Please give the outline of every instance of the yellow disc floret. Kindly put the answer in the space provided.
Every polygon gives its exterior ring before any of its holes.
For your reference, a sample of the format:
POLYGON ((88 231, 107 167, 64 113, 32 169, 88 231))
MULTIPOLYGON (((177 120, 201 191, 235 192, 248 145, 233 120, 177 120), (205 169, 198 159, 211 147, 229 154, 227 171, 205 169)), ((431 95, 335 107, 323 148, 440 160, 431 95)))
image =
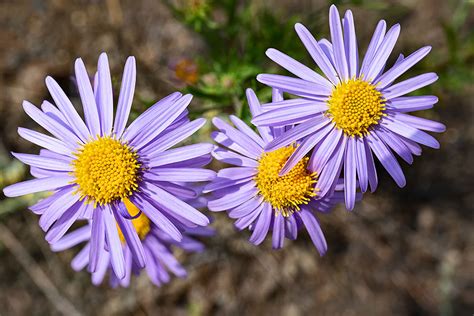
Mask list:
POLYGON ((75 182, 78 186, 78 192, 82 197, 94 203, 102 205, 109 203, 115 200, 122 200, 131 195, 133 191, 137 189, 138 175, 140 167, 138 160, 138 155, 127 145, 111 137, 101 137, 96 140, 87 143, 75 154, 76 158, 72 163, 75 182))
MULTIPOLYGON (((150 221, 148 217, 142 212, 137 218, 132 219, 132 223, 140 239, 143 240, 147 236, 150 231, 150 221)), ((124 199, 124 205, 126 206, 128 213, 133 217, 141 211, 132 203, 128 199, 124 199)), ((116 226, 118 230, 120 239, 125 244, 125 239, 119 225, 116 226)))
POLYGON ((331 117, 337 128, 342 129, 345 134, 351 136, 363 136, 368 133, 370 127, 377 124, 384 114, 385 106, 385 101, 382 96, 382 93, 378 91, 374 85, 360 79, 351 79, 338 85, 333 91, 328 101, 328 108, 327 115, 331 117))
POLYGON ((268 153, 265 153, 260 157, 257 175, 255 179, 260 195, 285 217, 300 209, 300 205, 308 203, 312 197, 316 196, 314 185, 316 182, 316 173, 310 173, 306 168, 309 158, 306 157, 299 161, 289 172, 282 176, 279 173, 291 154, 295 151, 296 147, 291 146, 284 147, 268 153))

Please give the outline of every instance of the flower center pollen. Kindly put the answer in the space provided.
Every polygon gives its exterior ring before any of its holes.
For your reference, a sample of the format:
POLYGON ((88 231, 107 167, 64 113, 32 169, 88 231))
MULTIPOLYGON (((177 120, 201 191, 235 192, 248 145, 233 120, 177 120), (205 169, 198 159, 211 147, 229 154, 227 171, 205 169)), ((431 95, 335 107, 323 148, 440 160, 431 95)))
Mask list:
POLYGON ((310 173, 306 168, 309 158, 306 157, 299 161, 296 166, 283 176, 280 176, 279 173, 289 157, 296 149, 293 145, 288 147, 284 147, 262 155, 259 161, 258 171, 255 180, 261 196, 284 216, 287 217, 296 211, 300 210, 300 205, 308 203, 312 197, 316 196, 314 185, 317 181, 316 173, 310 173))
POLYGON ((331 117, 337 128, 342 129, 345 134, 351 136, 363 136, 369 133, 369 127, 377 124, 384 114, 385 106, 385 101, 382 96, 382 93, 378 91, 374 85, 360 79, 351 79, 338 85, 333 91, 328 101, 328 108, 327 115, 331 117))
MULTIPOLYGON (((139 217, 132 219, 132 223, 140 239, 143 240, 147 236, 150 231, 150 221, 148 217, 142 212, 139 217)), ((123 201, 130 215, 134 216, 141 211, 132 203, 128 199, 124 199, 123 201)), ((117 227, 120 239, 123 245, 126 242, 122 232, 118 224, 117 223, 117 227)))
POLYGON ((75 154, 77 158, 72 162, 75 179, 75 183, 78 184, 78 193, 81 194, 81 198, 86 198, 97 204, 102 205, 107 204, 115 200, 123 200, 132 194, 138 187, 138 175, 140 167, 138 160, 138 156, 128 145, 124 144, 117 140, 110 137, 102 137, 87 143, 75 154))

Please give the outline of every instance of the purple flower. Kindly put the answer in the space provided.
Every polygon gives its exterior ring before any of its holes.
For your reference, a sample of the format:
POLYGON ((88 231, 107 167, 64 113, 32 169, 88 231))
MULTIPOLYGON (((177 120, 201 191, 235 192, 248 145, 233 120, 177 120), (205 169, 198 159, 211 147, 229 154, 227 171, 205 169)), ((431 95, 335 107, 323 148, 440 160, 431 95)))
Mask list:
POLYGON ((402 170, 393 153, 394 152, 409 164, 413 162, 413 156, 422 154, 419 144, 439 149, 439 142, 424 131, 443 132, 445 128, 444 124, 406 114, 406 112, 430 109, 439 99, 435 96, 403 96, 436 81, 438 77, 435 73, 426 73, 394 84, 395 80, 428 54, 430 47, 423 47, 407 57, 400 55, 394 66, 385 71, 386 63, 400 32, 398 23, 386 32, 386 21, 379 22, 362 62, 360 64, 352 11, 347 11, 342 21, 334 4, 330 9, 330 27, 332 44, 324 39, 317 41, 303 25, 296 24, 295 29, 309 53, 324 74, 323 76, 288 56, 274 49, 267 50, 267 56, 299 78, 268 74, 261 74, 256 78, 261 82, 300 98, 275 102, 263 106, 265 113, 257 116, 252 122, 260 127, 272 127, 293 124, 297 125, 265 146, 266 151, 273 151, 299 140, 301 144, 281 171, 283 175, 296 165, 300 159, 312 150, 309 166, 320 175, 317 186, 321 195, 329 195, 343 168, 346 208, 353 209, 355 201, 357 178, 363 193, 367 190, 369 183, 372 193, 376 189, 378 180, 372 152, 400 187, 406 183, 402 170))
MULTIPOLYGON (((236 129, 219 118, 213 118, 213 123, 219 131, 213 132, 211 136, 215 141, 223 146, 214 150, 213 154, 214 158, 228 164, 236 166, 219 170, 215 179, 204 188, 204 193, 213 192, 209 198, 208 207, 211 211, 227 211, 230 217, 236 219, 235 225, 240 231, 248 227, 253 231, 249 241, 256 245, 262 243, 269 231, 273 231, 272 236, 273 248, 278 249, 283 247, 285 237, 293 240, 297 238, 298 229, 305 226, 314 244, 322 256, 327 250, 326 241, 315 214, 317 212, 326 212, 330 210, 334 203, 344 199, 342 192, 336 192, 331 196, 320 198, 315 190, 315 184, 319 181, 316 173, 307 166, 308 158, 304 157, 284 176, 280 176, 279 172, 289 157, 295 154, 302 144, 292 144, 271 152, 267 152, 264 148, 290 130, 290 126, 274 127, 258 127, 259 135, 237 117, 229 116, 236 129)), ((254 92, 248 88, 247 97, 252 115, 256 116, 262 112, 260 104, 254 92)), ((274 102, 282 101, 282 94, 274 89, 274 102)), ((341 190, 340 184, 335 190, 341 190)))
MULTIPOLYGON (((187 273, 184 267, 178 262, 173 253, 173 248, 179 248, 187 252, 200 252, 204 250, 204 245, 192 237, 206 237, 214 235, 214 231, 206 227, 202 227, 188 228, 182 232, 183 237, 180 242, 172 238, 164 231, 157 226, 142 212, 140 216, 132 220, 133 225, 137 231, 141 241, 144 252, 144 256, 146 263, 145 269, 150 279, 155 285, 159 286, 170 281, 170 272, 176 276, 181 278, 186 277, 187 273)), ((132 273, 137 275, 144 269, 137 266, 133 259, 133 253, 130 247, 125 243, 123 234, 120 232, 124 256, 124 267, 125 275, 123 278, 119 278, 114 271, 111 259, 111 253, 103 247, 99 253, 99 259, 96 270, 92 273, 92 280, 93 284, 97 285, 101 284, 108 271, 110 272, 109 280, 112 287, 120 286, 125 287, 129 286, 132 273)), ((85 245, 72 260, 71 265, 74 270, 79 271, 83 269, 90 264, 89 256, 91 245, 90 241, 91 237, 92 225, 88 224, 65 235, 51 245, 52 251, 62 251, 73 247, 83 242, 87 242, 85 245)))
POLYGON ((31 172, 35 179, 14 184, 4 189, 5 196, 19 196, 40 191, 53 191, 51 195, 30 208, 40 216, 40 226, 46 233, 46 240, 52 244, 61 239, 75 221, 82 218, 91 219, 89 270, 94 273, 99 267, 101 254, 105 247, 109 251, 111 264, 116 275, 120 280, 126 276, 126 260, 116 222, 118 223, 135 265, 140 268, 145 266, 146 251, 131 221, 143 212, 149 220, 171 238, 179 242, 184 238, 179 227, 192 227, 209 225, 209 219, 183 200, 196 198, 199 192, 182 183, 209 181, 214 178, 215 172, 201 168, 211 161, 212 144, 197 144, 169 149, 193 134, 205 123, 204 119, 188 121, 186 109, 193 96, 173 93, 152 106, 126 128, 134 94, 136 75, 135 58, 129 57, 125 66, 116 112, 114 117, 112 85, 107 55, 101 53, 93 88, 82 59, 77 59, 75 65, 76 80, 84 111, 85 123, 81 118, 64 92, 51 77, 46 77, 46 83, 56 106, 44 100, 41 110, 25 100, 23 104, 24 111, 54 137, 49 136, 29 129, 19 128, 20 136, 31 142, 44 148, 39 155, 12 153, 16 158, 31 166, 31 172), (128 203, 141 210, 130 215, 124 203, 128 203))

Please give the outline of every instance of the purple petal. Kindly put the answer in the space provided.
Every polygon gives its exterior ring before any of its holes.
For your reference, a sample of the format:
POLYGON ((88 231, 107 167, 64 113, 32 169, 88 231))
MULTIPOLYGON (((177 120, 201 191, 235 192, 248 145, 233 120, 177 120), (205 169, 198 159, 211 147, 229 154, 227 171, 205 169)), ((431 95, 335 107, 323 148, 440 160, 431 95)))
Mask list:
POLYGON ((203 143, 195 144, 172 149, 157 154, 152 157, 149 157, 150 161, 148 165, 149 168, 156 167, 166 165, 177 162, 181 161, 185 161, 194 158, 205 155, 209 153, 213 150, 214 146, 215 145, 203 143))
POLYGON ((148 275, 153 284, 157 286, 161 286, 162 284, 158 277, 158 268, 156 260, 153 255, 151 251, 146 247, 144 248, 147 260, 147 264, 145 268, 148 275))
POLYGON ((163 182, 153 181, 153 183, 163 189, 181 199, 194 199, 198 197, 198 193, 190 187, 189 186, 181 185, 175 183, 167 182, 163 182))
POLYGON ((213 170, 204 169, 198 168, 157 168, 146 174, 146 178, 153 181, 159 181, 182 182, 199 182, 210 181, 215 178, 216 174, 213 170))
POLYGON ((124 133, 122 137, 124 140, 129 141, 135 138, 144 129, 148 128, 150 124, 159 114, 163 109, 170 108, 172 104, 178 100, 182 95, 178 91, 167 96, 159 101, 149 108, 131 123, 124 133))
POLYGON ((345 200, 346 208, 349 210, 353 210, 355 204, 356 186, 356 143, 357 141, 355 137, 349 137, 348 140, 345 153, 344 172, 344 184, 345 200))
POLYGON ((311 239, 313 243, 322 257, 327 251, 327 243, 318 221, 312 213, 305 208, 303 208, 297 213, 300 218, 305 226, 311 239))
MULTIPOLYGON (((274 88, 272 88, 272 102, 280 102, 284 100, 284 92, 278 89, 274 88)), ((282 126, 278 127, 275 126, 271 127, 272 140, 279 136, 286 131, 287 126, 282 126)))
POLYGON ((317 73, 313 70, 292 58, 285 54, 275 49, 271 48, 266 51, 266 55, 275 62, 293 74, 299 77, 304 80, 327 86, 327 87, 332 89, 333 86, 332 83, 317 73))
POLYGON ((138 207, 151 221, 153 223, 174 240, 178 241, 182 240, 183 236, 179 230, 166 216, 144 197, 139 198, 137 197, 132 197, 131 199, 132 203, 138 207))
POLYGON ((18 127, 18 133, 21 137, 30 142, 47 149, 57 153, 73 157, 72 150, 67 147, 63 142, 57 139, 29 129, 18 127))
POLYGON ((192 99, 192 95, 187 94, 175 102, 171 105, 159 112, 155 118, 150 122, 149 122, 148 126, 144 127, 134 139, 130 141, 131 145, 137 150, 139 150, 145 146, 166 129, 171 123, 177 119, 179 115, 185 111, 192 99))
POLYGON ((292 144, 298 140, 303 138, 316 132, 331 122, 326 116, 321 116, 316 118, 308 120, 307 122, 302 123, 286 132, 281 135, 268 144, 265 149, 267 151, 272 151, 283 147, 292 144))
POLYGON ((264 140, 251 129, 247 124, 237 117, 233 115, 230 115, 230 119, 231 121, 237 128, 239 130, 250 138, 262 148, 266 145, 265 144, 264 140))
POLYGON ((150 236, 150 248, 154 249, 159 254, 159 260, 174 274, 179 277, 184 277, 187 275, 186 271, 173 255, 163 244, 159 243, 155 236, 150 236))
POLYGON ((229 139, 237 144, 251 154, 253 158, 259 157, 262 152, 262 147, 257 143, 250 137, 233 127, 228 124, 218 117, 214 117, 212 121, 215 127, 225 134, 229 139))
POLYGON ((357 139, 356 137, 356 161, 357 175, 359 182, 360 187, 362 192, 366 192, 367 191, 368 181, 368 177, 367 156, 365 150, 364 140, 362 138, 358 137, 357 139))
POLYGON ((297 239, 298 231, 298 225, 295 219, 295 217, 294 215, 285 218, 285 234, 287 238, 291 240, 295 240, 297 239))
POLYGON ((247 150, 247 146, 241 146, 242 142, 238 142, 238 143, 231 140, 225 133, 215 131, 211 133, 211 138, 217 143, 229 149, 245 156, 251 159, 258 160, 262 153, 263 153, 263 149, 261 149, 259 154, 255 154, 253 150, 247 150))
POLYGON ((103 221, 105 228, 105 232, 108 243, 108 247, 111 257, 111 262, 113 270, 115 274, 119 279, 123 279, 125 276, 125 271, 123 251, 123 247, 118 234, 117 225, 109 205, 105 205, 102 209, 103 215, 103 221))
POLYGON ((99 57, 97 69, 98 73, 98 91, 97 89, 99 116, 101 125, 102 135, 110 135, 112 130, 113 118, 113 97, 112 84, 108 59, 107 55, 103 52, 99 57))
POLYGON ((59 177, 69 175, 69 172, 63 171, 59 171, 44 169, 32 166, 31 168, 30 166, 30 174, 36 178, 59 177))
MULTIPOLYGON (((332 155, 338 145, 343 134, 342 130, 336 128, 331 130, 327 136, 315 150, 314 150, 309 162, 310 166, 309 169, 319 174, 329 159, 332 155)), ((331 127, 335 126, 332 123, 330 126, 331 127)))
POLYGON ((221 148, 217 148, 212 152, 212 156, 216 159, 225 163, 238 166, 247 167, 257 168, 259 163, 255 160, 254 160, 233 152, 221 148))
POLYGON ((381 128, 374 131, 381 140, 396 153, 406 162, 409 164, 413 164, 413 157, 410 150, 406 147, 404 143, 400 141, 399 137, 395 134, 385 129, 381 128))
POLYGON ((92 273, 96 271, 99 264, 99 260, 101 255, 101 253, 105 252, 104 245, 105 247, 105 228, 103 220, 103 214, 104 212, 102 208, 96 208, 93 213, 91 224, 92 225, 90 246, 89 263, 89 271, 92 273))
POLYGON ((238 230, 242 230, 252 224, 255 220, 261 213, 263 209, 269 206, 269 203, 264 202, 259 205, 254 211, 249 214, 238 219, 234 224, 234 225, 238 230))
POLYGON ((11 152, 13 156, 25 164, 45 169, 51 169, 59 171, 72 171, 73 169, 72 164, 53 158, 49 158, 31 154, 15 153, 11 152))
POLYGON ((64 187, 68 185, 72 182, 73 178, 70 176, 65 176, 59 177, 52 177, 37 179, 29 180, 21 182, 8 186, 3 189, 4 195, 8 197, 15 197, 24 195, 34 193, 53 190, 64 187))
POLYGON ((89 245, 89 243, 84 246, 76 256, 72 259, 71 264, 72 269, 76 271, 79 271, 85 268, 89 262, 90 243, 89 245))
POLYGON ((91 82, 82 59, 78 58, 75 63, 75 67, 76 81, 84 111, 85 120, 91 135, 94 137, 100 135, 100 123, 98 111, 93 90, 92 89, 91 82))
POLYGON ((59 198, 66 194, 67 194, 71 193, 67 190, 67 186, 65 189, 61 189, 49 196, 40 200, 39 202, 28 208, 36 214, 41 215, 46 211, 51 204, 59 198))
POLYGON ((272 213, 273 211, 271 205, 268 203, 264 203, 264 207, 259 216, 258 220, 257 220, 252 234, 249 240, 253 244, 257 245, 261 244, 264 240, 268 232, 270 225, 272 217, 272 213))
POLYGON ((329 125, 324 127, 321 131, 310 136, 301 142, 301 143, 296 149, 290 156, 285 164, 278 174, 284 175, 288 172, 294 167, 295 167, 298 162, 306 156, 306 154, 310 152, 316 145, 318 143, 331 131, 332 127, 333 126, 329 125))
POLYGON ((51 245, 51 250, 55 252, 66 250, 75 246, 81 243, 89 240, 91 235, 91 226, 87 225, 77 229, 70 233, 65 235, 59 240, 55 243, 51 245))
POLYGON ((402 122, 415 128, 427 131, 436 132, 438 133, 443 132, 446 130, 446 126, 443 124, 438 122, 423 118, 417 117, 411 115, 400 113, 394 113, 394 117, 398 120, 402 122))
POLYGON ((250 182, 244 185, 240 185, 237 187, 230 187, 221 190, 226 193, 222 197, 212 200, 208 201, 208 208, 212 211, 217 211, 228 210, 237 206, 243 203, 257 195, 258 190, 255 186, 255 182, 250 182))
POLYGON ((186 139, 193 134, 198 130, 206 123, 206 119, 200 118, 191 122, 183 124, 182 126, 178 127, 167 133, 165 137, 160 137, 150 143, 143 149, 141 151, 144 155, 148 155, 152 156, 156 154, 164 151, 168 149, 182 141, 186 139))
MULTIPOLYGON (((252 89, 248 88, 247 90, 246 88, 246 95, 252 117, 254 117, 262 113, 263 111, 261 107, 260 103, 255 93, 252 89)), ((271 129, 267 127, 263 127, 257 126, 257 130, 258 130, 260 135, 264 141, 266 143, 270 142, 273 138, 271 133, 271 129)))
POLYGON ((430 109, 438 102, 438 98, 435 96, 410 96, 408 97, 400 97, 391 99, 387 103, 387 108, 388 108, 394 111, 403 112, 409 112, 430 109))
POLYGON ((68 124, 66 119, 63 114, 59 111, 59 109, 48 101, 44 100, 41 105, 41 108, 43 112, 57 121, 60 121, 62 125, 72 131, 72 130, 68 124))
POLYGON ((342 168, 345 149, 347 142, 348 137, 344 135, 339 141, 338 147, 334 150, 332 155, 325 167, 322 170, 316 185, 320 190, 318 195, 322 196, 326 196, 327 193, 330 192, 338 178, 342 168))
POLYGON ((336 69, 338 73, 340 78, 345 82, 349 78, 349 74, 346 56, 344 46, 344 42, 341 23, 340 16, 338 11, 335 5, 331 5, 330 9, 329 18, 330 29, 331 37, 331 41, 333 45, 336 69))
POLYGON ((112 205, 112 210, 115 220, 119 226, 127 245, 132 253, 132 257, 134 262, 140 269, 144 267, 146 263, 145 260, 145 256, 142 243, 132 222, 132 220, 125 219, 119 214, 116 208, 121 207, 125 208, 125 204, 121 203, 118 206, 112 205))
POLYGON ((353 15, 349 9, 345 14, 343 26, 344 36, 344 40, 345 54, 347 59, 348 73, 349 73, 348 78, 354 78, 358 76, 358 52, 356 36, 353 15))
POLYGON ((411 126, 395 119, 396 118, 385 118, 381 121, 381 125, 393 132, 416 142, 432 148, 437 149, 440 147, 439 142, 435 138, 430 135, 411 126))
POLYGON ((285 232, 284 221, 284 217, 280 214, 278 214, 274 216, 273 228, 272 241, 272 248, 275 249, 279 249, 283 248, 284 242, 285 232))
POLYGON ((243 178, 235 180, 231 179, 223 178, 216 177, 212 182, 207 185, 203 191, 203 193, 208 193, 219 190, 229 187, 237 185, 243 185, 250 181, 254 181, 253 180, 254 175, 252 176, 247 176, 243 178))
POLYGON ((69 187, 61 190, 61 196, 54 201, 44 212, 42 216, 40 217, 39 224, 43 231, 47 231, 55 221, 59 218, 80 199, 80 194, 74 194, 78 187, 69 187))
POLYGON ((383 40, 385 35, 386 26, 386 22, 382 19, 377 25, 370 42, 367 51, 363 60, 360 72, 360 74, 364 74, 367 73, 368 69, 369 66, 372 61, 374 56, 383 40))
POLYGON ((78 217, 82 210, 83 204, 80 200, 65 211, 62 215, 54 224, 49 230, 44 239, 51 244, 52 244, 58 241, 76 221, 78 217))
POLYGON ((399 187, 403 187, 407 184, 402 170, 396 159, 390 151, 378 137, 375 133, 370 133, 367 137, 368 143, 372 150, 386 170, 392 177, 395 181, 399 187))
POLYGON ((276 88, 288 93, 307 98, 311 99, 324 101, 331 93, 332 89, 328 88, 327 86, 308 81, 301 79, 286 76, 270 74, 260 74, 256 77, 258 81, 273 88, 276 88))
POLYGON ((432 47, 428 46, 420 49, 410 55, 394 66, 386 72, 378 79, 376 84, 378 89, 382 90, 390 84, 409 69, 417 63, 429 53, 432 47))
POLYGON ((340 81, 338 77, 337 73, 330 61, 309 31, 301 24, 295 24, 295 29, 298 35, 309 53, 313 59, 323 72, 333 84, 333 85, 337 85, 340 81))
MULTIPOLYGON (((326 102, 308 100, 304 99, 292 99, 291 105, 287 106, 284 106, 269 110, 259 115, 251 121, 252 123, 258 126, 278 126, 296 124, 300 123, 310 118, 314 118, 315 116, 328 109, 326 102)), ((289 103, 284 101, 280 103, 289 103)))
POLYGON ((398 37, 400 33, 400 25, 396 24, 388 31, 382 42, 378 48, 368 66, 367 72, 361 73, 367 81, 371 82, 378 74, 383 68, 397 41, 398 37))
POLYGON ((44 128, 54 136, 64 141, 69 148, 74 149, 77 147, 77 143, 80 143, 81 141, 77 136, 68 129, 59 124, 53 119, 47 115, 37 108, 32 104, 27 101, 23 101, 23 108, 26 113, 37 123, 44 128))
POLYGON ((334 57, 333 47, 331 43, 326 39, 325 38, 321 38, 318 43, 320 47, 326 56, 330 61, 333 66, 335 64, 334 57))
POLYGON ((187 160, 165 164, 159 167, 181 168, 183 167, 188 168, 186 167, 193 168, 201 168, 207 165, 212 161, 212 157, 211 154, 207 154, 199 156, 198 156, 187 160))
POLYGON ((91 277, 93 285, 97 286, 101 284, 109 268, 110 260, 110 254, 104 250, 100 254, 100 256, 97 269, 92 273, 92 277, 91 277))
POLYGON ((114 125, 114 131, 115 135, 120 138, 125 129, 128 119, 133 100, 134 93, 135 89, 136 77, 136 67, 135 58, 132 56, 127 59, 124 69, 124 71, 120 91, 117 107, 117 110, 114 125))
POLYGON ((129 248, 125 246, 124 251, 125 272, 125 277, 122 279, 117 279, 115 275, 111 273, 111 276, 114 276, 114 279, 121 285, 119 286, 125 287, 125 288, 129 286, 132 272, 132 264, 133 266, 132 254, 129 248))
POLYGON ((71 157, 66 156, 61 154, 56 153, 46 149, 40 149, 40 156, 49 158, 53 158, 57 160, 62 161, 69 163, 71 163, 72 160, 71 157))
MULTIPOLYGON (((401 142, 405 144, 405 145, 410 151, 413 155, 420 156, 422 152, 422 149, 420 145, 414 141, 413 141, 402 136, 394 133, 393 134, 392 132, 391 137, 395 137, 399 139, 401 142)), ((382 127, 382 128, 386 130, 386 129, 382 127)))
POLYGON ((429 85, 437 80, 438 76, 434 73, 426 73, 403 81, 396 84, 388 87, 383 90, 383 95, 385 99, 389 100, 393 98, 401 96, 409 93, 423 87, 429 85))
POLYGON ((184 202, 162 189, 157 186, 150 183, 146 183, 143 188, 144 192, 150 196, 153 200, 154 204, 167 211, 173 213, 177 214, 190 221, 200 226, 205 226, 209 224, 208 218, 200 212, 184 202))
POLYGON ((55 103, 63 114, 70 125, 72 129, 75 133, 81 140, 85 142, 90 137, 89 131, 79 115, 75 109, 73 105, 64 92, 57 83, 54 79, 48 76, 46 79, 46 84, 51 95, 55 103))
POLYGON ((263 202, 263 198, 264 197, 260 196, 259 197, 255 197, 250 199, 239 205, 227 211, 230 218, 236 219, 247 216, 248 215, 256 210, 263 202))
POLYGON ((371 192, 375 192, 376 189, 378 185, 378 179, 372 152, 370 149, 368 142, 366 138, 364 138, 364 145, 366 154, 367 168, 368 180, 370 185, 371 191, 371 192))

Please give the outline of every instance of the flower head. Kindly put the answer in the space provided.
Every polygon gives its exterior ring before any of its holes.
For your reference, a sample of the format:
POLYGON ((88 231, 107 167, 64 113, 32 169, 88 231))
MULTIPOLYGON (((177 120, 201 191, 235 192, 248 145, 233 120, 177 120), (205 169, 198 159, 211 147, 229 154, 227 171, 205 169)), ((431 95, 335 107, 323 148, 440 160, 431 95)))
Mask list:
POLYGON ((264 112, 251 121, 259 127, 279 127, 292 123, 296 126, 271 142, 264 148, 268 151, 273 151, 298 141, 302 142, 293 155, 300 159, 289 159, 280 174, 285 174, 295 166, 301 158, 312 151, 309 164, 319 176, 317 187, 321 196, 330 195, 341 171, 344 170, 345 201, 347 209, 353 209, 358 179, 362 193, 366 191, 369 184, 372 191, 376 189, 378 180, 373 158, 374 154, 400 187, 405 186, 405 178, 394 152, 408 163, 412 163, 414 155, 421 155, 420 144, 439 149, 439 142, 425 131, 442 132, 446 127, 440 123, 410 115, 405 113, 431 108, 439 99, 434 96, 403 96, 437 80, 437 74, 427 73, 395 83, 398 78, 429 53, 431 47, 423 47, 407 57, 400 55, 395 64, 386 71, 387 61, 399 35, 401 27, 397 24, 386 32, 386 21, 379 22, 363 59, 360 64, 353 16, 349 9, 342 20, 334 4, 330 9, 330 20, 331 42, 325 39, 317 41, 303 25, 296 24, 295 29, 304 45, 322 72, 323 76, 288 56, 274 49, 267 50, 267 56, 299 78, 267 74, 262 74, 257 77, 259 81, 272 87, 296 96, 297 98, 272 103, 264 108, 264 112))
POLYGON ((131 259, 139 269, 145 266, 146 250, 140 240, 151 231, 150 226, 157 225, 163 233, 179 243, 183 238, 182 230, 208 225, 209 219, 185 201, 197 197, 200 192, 187 184, 214 179, 215 172, 201 168, 211 161, 212 144, 197 144, 174 148, 206 123, 204 119, 189 121, 186 109, 193 96, 173 93, 155 104, 126 127, 132 104, 136 78, 135 58, 129 57, 126 63, 114 118, 113 94, 107 55, 103 54, 99 57, 98 70, 92 85, 82 59, 77 59, 75 64, 76 80, 84 112, 84 122, 64 92, 51 77, 46 77, 46 84, 55 103, 43 102, 41 110, 25 100, 23 106, 26 113, 53 136, 19 127, 20 136, 33 143, 43 147, 39 155, 12 153, 16 158, 31 166, 31 172, 35 179, 14 184, 3 189, 6 196, 18 196, 41 191, 52 191, 51 195, 30 208, 41 216, 40 225, 46 233, 46 240, 52 244, 60 240, 77 219, 91 219, 90 239, 89 268, 93 273, 100 266, 101 254, 106 248, 110 256, 110 262, 116 276, 121 280, 126 274, 126 261, 131 259), (127 244, 131 257, 126 259, 121 242, 127 244))
MULTIPOLYGON (((327 244, 315 214, 319 212, 328 212, 337 201, 342 201, 343 197, 340 186, 333 188, 334 194, 321 198, 315 186, 318 181, 318 174, 311 169, 308 157, 299 157, 297 163, 284 175, 280 174, 281 169, 289 159, 296 159, 295 155, 302 144, 297 142, 289 144, 271 152, 267 151, 265 147, 287 131, 291 129, 291 126, 272 127, 258 127, 259 135, 237 117, 231 115, 230 119, 236 128, 217 118, 212 121, 218 130, 212 134, 212 138, 223 146, 214 150, 213 155, 216 159, 234 166, 219 170, 215 179, 205 187, 204 192, 213 192, 209 199, 208 206, 211 211, 228 211, 229 217, 237 219, 235 225, 240 231, 248 227, 253 231, 250 238, 251 242, 257 245, 263 242, 269 231, 272 231, 272 242, 274 249, 283 247, 285 237, 291 239, 296 239, 300 227, 305 226, 315 246, 322 256, 326 252, 327 244)), ((253 117, 263 112, 262 108, 254 92, 248 88, 247 97, 253 117)), ((274 90, 273 100, 280 103, 283 98, 279 90, 274 90)))

